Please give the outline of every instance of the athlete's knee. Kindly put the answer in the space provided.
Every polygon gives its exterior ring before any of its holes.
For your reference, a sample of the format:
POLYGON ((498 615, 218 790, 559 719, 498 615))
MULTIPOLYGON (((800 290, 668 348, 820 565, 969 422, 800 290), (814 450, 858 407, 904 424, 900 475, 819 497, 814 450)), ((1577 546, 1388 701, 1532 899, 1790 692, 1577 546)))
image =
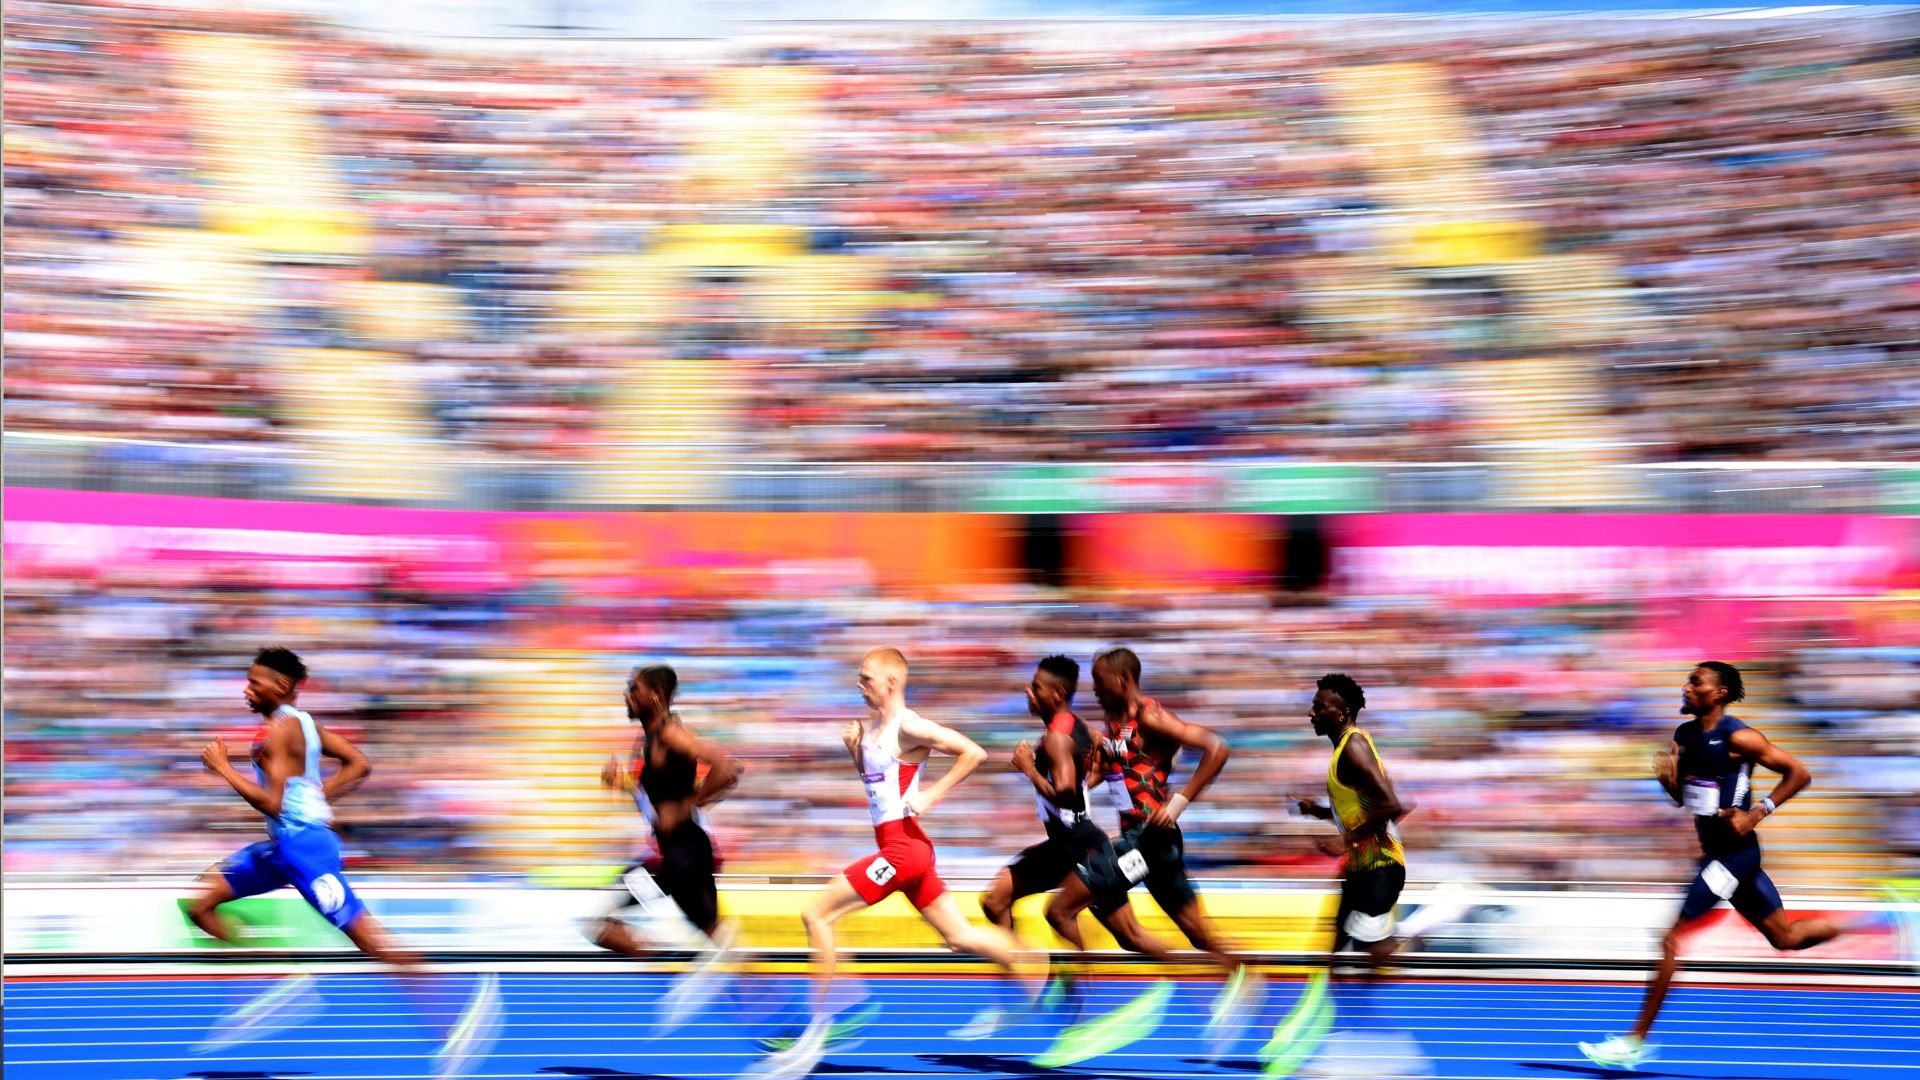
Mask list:
POLYGON ((1010 898, 999 895, 997 891, 991 891, 981 896, 980 906, 983 913, 990 922, 1003 925, 1010 921, 1012 904, 1010 898))
POLYGON ((1059 932, 1077 926, 1078 911, 1070 909, 1069 905, 1061 903, 1057 900, 1048 904, 1045 912, 1045 916, 1050 926, 1059 932))
POLYGON ((1667 961, 1673 961, 1677 959, 1679 951, 1680 932, 1677 927, 1666 932, 1661 939, 1662 958, 1667 961))
POLYGON ((1780 951, 1802 951, 1826 942, 1838 934, 1837 928, 1821 919, 1804 919, 1776 927, 1763 925, 1762 930, 1772 947, 1780 951))

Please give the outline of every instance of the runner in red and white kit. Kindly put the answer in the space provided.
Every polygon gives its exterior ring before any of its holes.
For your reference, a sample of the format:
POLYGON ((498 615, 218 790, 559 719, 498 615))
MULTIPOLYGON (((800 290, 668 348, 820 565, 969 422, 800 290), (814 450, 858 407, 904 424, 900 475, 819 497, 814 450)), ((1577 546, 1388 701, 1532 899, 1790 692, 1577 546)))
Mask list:
POLYGON ((813 951, 814 1017, 803 1034, 790 1046, 769 1058, 765 1076, 799 1076, 811 1071, 824 1054, 831 1018, 828 1003, 836 966, 834 926, 842 918, 900 891, 952 949, 986 957, 1028 988, 1028 997, 1037 999, 1045 974, 1022 975, 1015 966, 1023 950, 1016 938, 998 926, 974 926, 937 874, 933 844, 917 820, 927 815, 947 793, 986 760, 986 752, 959 732, 928 720, 906 707, 904 696, 909 667, 899 650, 883 647, 868 654, 860 666, 858 686, 870 713, 865 721, 850 722, 842 734, 851 759, 864 784, 879 851, 852 864, 809 903, 801 915, 813 951), (955 757, 955 763, 927 789, 920 788, 920 771, 934 750, 955 757))

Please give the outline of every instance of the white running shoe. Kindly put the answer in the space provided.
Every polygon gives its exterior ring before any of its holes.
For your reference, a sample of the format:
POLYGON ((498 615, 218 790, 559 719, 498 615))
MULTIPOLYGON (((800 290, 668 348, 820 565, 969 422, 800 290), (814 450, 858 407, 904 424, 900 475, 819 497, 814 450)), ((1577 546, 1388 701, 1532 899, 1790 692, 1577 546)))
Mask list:
POLYGON ((320 1014, 324 1008, 313 975, 297 974, 276 982, 268 991, 218 1021, 203 1039, 191 1049, 197 1054, 212 1053, 264 1039, 305 1023, 320 1014))
POLYGON ((1207 1044, 1206 1056, 1209 1060, 1217 1061, 1227 1056, 1246 1034, 1263 1006, 1265 998, 1264 979, 1243 966, 1235 972, 1214 1002, 1203 1034, 1207 1044))
POLYGON ((1578 1044, 1581 1051, 1589 1060, 1602 1067, 1617 1069, 1634 1069, 1652 1056, 1652 1047, 1643 1041, 1630 1036, 1610 1036, 1606 1041, 1596 1044, 1583 1042, 1578 1044))
POLYGON ((1012 1018, 1004 1008, 997 1006, 989 1006, 984 1008, 968 1023, 950 1032, 950 1037, 962 1040, 977 1040, 989 1038, 1013 1026, 1012 1018))
POLYGON ((831 1018, 817 1015, 791 1046, 768 1057, 754 1075, 770 1078, 796 1078, 808 1076, 823 1060, 831 1027, 831 1018))
POLYGON ((497 1037, 502 1021, 498 975, 488 971, 479 977, 472 995, 459 1020, 434 1058, 432 1076, 439 1080, 450 1080, 467 1075, 488 1053, 497 1037))
POLYGON ((718 926, 708 949, 693 962, 688 971, 661 999, 657 1024, 654 1033, 656 1038, 670 1034, 706 1008, 726 987, 727 968, 733 957, 732 947, 735 937, 735 923, 728 922, 718 926))

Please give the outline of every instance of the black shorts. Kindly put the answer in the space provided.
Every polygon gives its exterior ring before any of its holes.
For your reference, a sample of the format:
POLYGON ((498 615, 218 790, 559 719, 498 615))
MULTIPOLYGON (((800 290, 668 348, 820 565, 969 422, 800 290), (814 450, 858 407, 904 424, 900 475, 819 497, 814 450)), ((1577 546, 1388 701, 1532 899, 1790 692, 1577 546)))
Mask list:
POLYGON ((1397 864, 1347 873, 1343 883, 1340 903, 1336 918, 1336 939, 1343 938, 1369 946, 1386 939, 1392 932, 1394 911, 1406 880, 1406 867, 1397 864))
POLYGON ((1047 825, 1048 839, 1022 850, 1008 865, 1015 899, 1052 890, 1062 885, 1089 852, 1107 843, 1107 838, 1097 825, 1086 821, 1072 828, 1050 821, 1047 825))
POLYGON ((1092 907, 1097 917, 1111 914, 1129 903, 1127 894, 1135 884, 1144 883, 1152 897, 1165 913, 1172 917, 1197 901, 1197 894, 1185 872, 1183 835, 1177 826, 1147 829, 1144 823, 1127 828, 1118 838, 1092 851, 1073 869, 1093 894, 1092 907))
MULTIPOLYGON (((718 911, 714 853, 710 837, 700 826, 690 821, 671 834, 655 836, 659 855, 628 869, 643 869, 661 893, 670 898, 693 925, 705 932, 710 932, 718 923, 718 911)), ((644 907, 648 898, 634 890, 634 903, 644 907)))
POLYGON ((1777 888, 1762 868, 1761 850, 1756 842, 1742 849, 1700 857, 1696 874, 1688 889, 1680 917, 1682 921, 1691 922, 1704 916, 1722 900, 1727 901, 1744 919, 1757 928, 1769 917, 1784 906, 1777 888))

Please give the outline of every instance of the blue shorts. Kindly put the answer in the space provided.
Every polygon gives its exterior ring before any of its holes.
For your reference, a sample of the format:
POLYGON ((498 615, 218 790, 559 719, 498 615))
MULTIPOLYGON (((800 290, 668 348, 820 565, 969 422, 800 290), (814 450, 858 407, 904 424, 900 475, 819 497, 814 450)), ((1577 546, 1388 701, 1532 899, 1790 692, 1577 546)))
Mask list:
POLYGON ((342 874, 341 844, 337 835, 326 827, 306 827, 245 847, 221 864, 220 870, 235 899, 267 893, 288 885, 295 887, 309 904, 338 928, 344 930, 366 909, 342 874))
POLYGON ((1783 907, 1779 892, 1761 867, 1761 849, 1757 844, 1742 851, 1700 858, 1698 871, 1688 889, 1681 913, 1681 921, 1690 922, 1703 916, 1723 900, 1729 901, 1738 913, 1757 928, 1768 917, 1783 907))

